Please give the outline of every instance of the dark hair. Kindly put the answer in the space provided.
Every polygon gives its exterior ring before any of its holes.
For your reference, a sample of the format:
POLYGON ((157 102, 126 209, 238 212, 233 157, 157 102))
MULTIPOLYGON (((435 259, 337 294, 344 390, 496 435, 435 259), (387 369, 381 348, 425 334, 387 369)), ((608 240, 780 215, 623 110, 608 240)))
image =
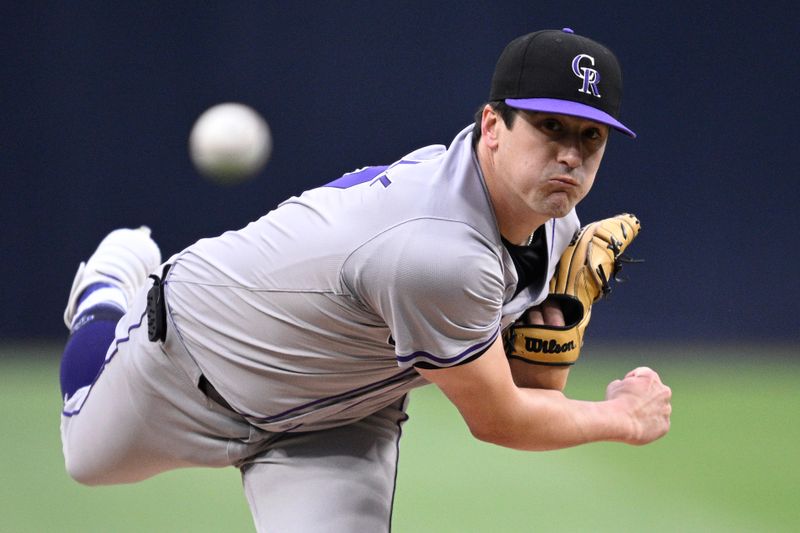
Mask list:
POLYGON ((490 105, 500 116, 507 128, 511 129, 512 126, 517 113, 517 109, 513 108, 501 100, 495 100, 484 103, 479 107, 474 116, 474 123, 472 141, 472 147, 476 146, 481 136, 481 129, 482 113, 486 104, 490 105))

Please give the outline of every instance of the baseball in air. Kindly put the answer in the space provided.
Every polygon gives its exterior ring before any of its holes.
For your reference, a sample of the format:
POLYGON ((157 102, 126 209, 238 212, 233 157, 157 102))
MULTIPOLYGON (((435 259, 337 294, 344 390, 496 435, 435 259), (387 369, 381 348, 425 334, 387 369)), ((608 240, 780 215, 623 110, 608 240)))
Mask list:
POLYGON ((271 133, 268 124, 258 112, 245 104, 229 102, 216 105, 203 112, 193 125, 189 140, 189 151, 192 162, 201 174, 212 181, 223 184, 236 184, 254 176, 265 166, 271 153, 272 143, 271 133))

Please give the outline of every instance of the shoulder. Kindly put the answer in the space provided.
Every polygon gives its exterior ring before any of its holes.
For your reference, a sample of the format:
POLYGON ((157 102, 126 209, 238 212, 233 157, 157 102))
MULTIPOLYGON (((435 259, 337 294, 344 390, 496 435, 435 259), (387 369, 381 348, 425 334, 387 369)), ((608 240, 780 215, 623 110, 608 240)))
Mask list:
POLYGON ((492 243, 479 232, 465 223, 438 219, 418 219, 386 232, 371 242, 372 248, 363 248, 348 274, 353 296, 383 319, 391 331, 399 364, 406 367, 422 361, 438 366, 449 366, 481 351, 496 336, 501 318, 505 287, 502 260, 492 243))
POLYGON ((343 273, 346 283, 359 292, 390 284, 394 290, 436 298, 453 297, 455 293, 465 292, 503 295, 504 285, 502 252, 492 241, 476 229, 462 221, 426 217, 407 221, 384 231, 358 249, 347 259, 343 273))
POLYGON ((397 267, 402 269, 406 265, 430 265, 430 269, 462 269, 468 265, 502 268, 501 248, 476 228, 464 221, 432 216, 422 216, 414 219, 407 220, 386 229, 355 251, 353 255, 374 257, 379 256, 385 259, 395 258, 397 267))

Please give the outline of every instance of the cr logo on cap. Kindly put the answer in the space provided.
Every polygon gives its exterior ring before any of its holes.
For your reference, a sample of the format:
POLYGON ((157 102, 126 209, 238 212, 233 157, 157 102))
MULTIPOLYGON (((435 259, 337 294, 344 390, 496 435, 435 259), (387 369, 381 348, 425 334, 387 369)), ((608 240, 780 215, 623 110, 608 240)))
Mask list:
POLYGON ((588 67, 581 66, 581 62, 585 59, 589 60, 591 66, 594 66, 595 62, 594 58, 586 54, 578 54, 572 61, 572 70, 575 75, 583 80, 583 84, 579 91, 580 92, 588 94, 590 93, 599 98, 601 97, 597 86, 600 81, 600 74, 596 69, 588 67))

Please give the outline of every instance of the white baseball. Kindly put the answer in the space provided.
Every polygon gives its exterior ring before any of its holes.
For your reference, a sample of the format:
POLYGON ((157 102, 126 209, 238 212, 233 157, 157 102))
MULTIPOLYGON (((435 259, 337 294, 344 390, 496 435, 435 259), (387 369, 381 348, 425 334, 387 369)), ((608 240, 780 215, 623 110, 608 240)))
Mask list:
POLYGON ((268 125, 261 115, 249 106, 239 103, 228 102, 215 105, 201 114, 193 126, 189 139, 189 150, 191 159, 197 169, 201 174, 214 181, 226 184, 238 183, 257 174, 265 165, 270 156, 272 148, 272 136, 268 125))

